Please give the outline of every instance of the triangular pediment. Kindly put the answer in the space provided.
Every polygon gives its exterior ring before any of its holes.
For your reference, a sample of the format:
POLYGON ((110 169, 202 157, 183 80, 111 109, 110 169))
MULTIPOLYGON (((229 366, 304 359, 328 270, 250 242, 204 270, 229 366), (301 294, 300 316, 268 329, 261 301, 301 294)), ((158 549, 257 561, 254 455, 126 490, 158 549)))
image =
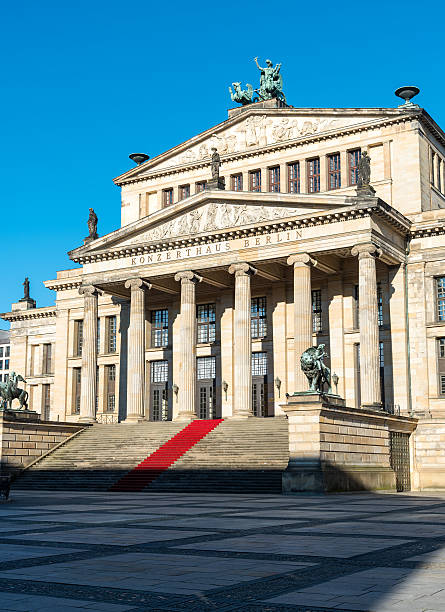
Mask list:
POLYGON ((339 132, 350 127, 370 125, 399 116, 401 111, 397 109, 299 109, 295 108, 265 109, 246 107, 240 113, 156 157, 125 173, 115 179, 116 184, 122 184, 129 180, 140 180, 170 168, 193 165, 209 161, 212 147, 217 149, 222 158, 279 144, 302 140, 323 134, 339 132))
POLYGON ((275 221, 279 222, 291 218, 306 217, 322 212, 353 205, 352 198, 342 195, 237 192, 229 191, 204 191, 178 203, 121 228, 84 246, 78 248, 68 253, 72 259, 110 251, 157 243, 161 244, 178 240, 186 240, 204 235, 262 225, 275 221))

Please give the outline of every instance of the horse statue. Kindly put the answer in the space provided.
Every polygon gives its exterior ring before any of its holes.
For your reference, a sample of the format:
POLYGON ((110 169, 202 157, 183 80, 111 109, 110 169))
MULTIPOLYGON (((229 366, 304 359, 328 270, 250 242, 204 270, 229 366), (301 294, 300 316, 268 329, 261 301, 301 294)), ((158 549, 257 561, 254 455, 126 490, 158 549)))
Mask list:
POLYGON ((305 374, 310 384, 309 392, 324 393, 324 385, 328 386, 327 394, 331 394, 331 378, 330 369, 324 364, 323 360, 327 355, 325 351, 325 344, 321 344, 316 347, 311 347, 304 351, 300 360, 302 370, 305 374))
POLYGON ((254 60, 261 74, 260 81, 260 89, 255 90, 258 94, 260 101, 276 98, 286 103, 286 98, 283 91, 283 78, 280 72, 281 66, 281 62, 274 67, 271 60, 267 58, 265 67, 260 67, 257 56, 254 60))
POLYGON ((241 90, 241 82, 233 82, 232 84, 234 88, 234 93, 231 87, 229 87, 229 91, 231 96, 232 101, 243 104, 243 106, 252 103, 252 98, 254 91, 252 85, 246 83, 247 90, 241 90))
POLYGON ((18 399, 20 403, 20 409, 28 409, 28 392, 25 390, 17 387, 17 383, 21 381, 26 383, 26 380, 21 376, 12 371, 9 375, 8 379, 5 383, 0 383, 0 389, 1 407, 4 409, 8 408, 12 410, 12 403, 14 399, 18 399))

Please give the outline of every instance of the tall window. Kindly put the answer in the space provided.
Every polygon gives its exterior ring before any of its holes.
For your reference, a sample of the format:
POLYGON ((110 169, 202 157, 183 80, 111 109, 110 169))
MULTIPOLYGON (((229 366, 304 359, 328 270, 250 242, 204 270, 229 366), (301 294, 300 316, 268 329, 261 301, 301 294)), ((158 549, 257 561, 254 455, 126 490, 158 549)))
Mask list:
POLYGON ((168 346, 168 309, 161 309, 157 310, 153 310, 151 313, 152 337, 152 347, 159 348, 168 346))
POLYGON ((105 366, 106 382, 106 412, 114 412, 116 405, 115 397, 116 365, 113 364, 105 366))
POLYGON ((341 187, 341 173, 340 154, 336 153, 328 156, 328 190, 336 189, 341 187))
POLYGON ((182 200, 189 197, 190 195, 190 186, 188 183, 187 185, 183 185, 179 187, 179 200, 182 200))
POLYGON ((115 314, 111 316, 107 317, 107 353, 115 353, 117 349, 117 318, 115 314))
POLYGON ((215 304, 199 304, 197 307, 197 343, 210 343, 215 342, 216 334, 216 309, 215 304))
POLYGON ((379 356, 380 376, 380 380, 381 398, 382 404, 385 405, 385 387, 384 366, 385 366, 384 359, 384 344, 383 342, 379 342, 379 356))
POLYGON ((162 361, 155 361, 151 362, 151 382, 156 383, 163 383, 168 381, 168 363, 167 359, 162 361))
POLYGON ((173 190, 174 189, 171 188, 163 190, 163 207, 165 207, 173 204, 173 190))
POLYGON ((440 192, 442 189, 442 184, 441 186, 442 180, 441 182, 442 163, 443 163, 441 159, 441 158, 438 157, 437 170, 437 188, 440 192))
POLYGON ((321 290, 317 289, 312 291, 312 312, 313 332, 318 332, 322 331, 322 313, 321 290))
POLYGON ((359 329, 359 286, 358 284, 354 286, 354 290, 353 317, 353 324, 355 329, 359 329))
POLYGON ((320 192, 320 161, 319 157, 311 160, 308 160, 307 164, 308 184, 308 192, 311 193, 320 192))
POLYGON ((100 351, 100 337, 101 329, 100 322, 100 318, 98 318, 97 321, 97 327, 96 346, 97 352, 99 355, 100 351))
POLYGON ((438 370, 439 395, 445 396, 445 338, 437 338, 437 348, 438 370))
POLYGON ((291 193, 300 193, 300 162, 295 162, 288 165, 288 191, 291 193))
POLYGON ((355 380, 355 391, 356 407, 360 409, 361 403, 361 392, 360 369, 360 344, 354 344, 354 358, 355 380))
POLYGON ((43 345, 43 369, 42 374, 52 374, 53 372, 52 361, 52 344, 48 343, 43 345))
POLYGON ((437 321, 445 321, 445 277, 440 277, 436 279, 437 304, 437 321))
POLYGON ((277 167, 269 168, 269 191, 272 192, 280 192, 280 166, 275 166, 277 167))
POLYGON ((249 172, 249 190, 255 192, 260 192, 261 190, 261 170, 257 170, 249 172))
POLYGON ((73 412, 78 415, 80 412, 81 385, 81 368, 73 368, 73 412))
POLYGON ((83 320, 77 320, 74 325, 75 331, 75 338, 74 355, 77 356, 81 356, 82 354, 83 336, 83 320))
POLYGON ((252 376, 267 376, 267 352, 252 352, 252 376))
POLYGON ((197 379, 202 380, 215 379, 216 373, 216 360, 214 356, 208 357, 197 357, 197 379))
POLYGON ((243 178, 241 173, 237 173, 239 174, 232 175, 231 178, 231 190, 236 191, 242 191, 243 187, 243 178))
POLYGON ((383 326, 383 295, 381 283, 377 283, 377 297, 378 319, 378 324, 379 326, 383 326))
POLYGON ((357 149, 348 152, 349 176, 349 185, 356 185, 358 181, 358 167, 361 156, 361 149, 357 149))
POLYGON ((9 357, 10 355, 10 346, 6 346, 5 355, 5 357, 9 357))
POLYGON ((264 338, 267 334, 266 306, 266 297, 257 297, 251 299, 251 336, 253 339, 258 338, 264 338))
POLYGON ((205 190, 206 186, 206 181, 200 181, 195 184, 196 189, 196 193, 199 193, 205 190))
POLYGON ((434 186, 435 180, 435 154, 432 150, 431 152, 431 182, 434 186))
POLYGON ((42 414, 42 418, 45 420, 49 420, 50 416, 50 400, 51 402, 50 393, 50 384, 43 384, 42 387, 43 397, 42 414))

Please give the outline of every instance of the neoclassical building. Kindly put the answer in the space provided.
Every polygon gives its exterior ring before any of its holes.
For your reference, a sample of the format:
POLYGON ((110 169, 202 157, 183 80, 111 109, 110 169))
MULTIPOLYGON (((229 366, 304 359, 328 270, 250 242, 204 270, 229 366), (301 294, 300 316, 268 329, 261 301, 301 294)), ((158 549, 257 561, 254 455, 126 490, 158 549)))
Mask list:
POLYGON ((329 358, 326 362, 339 379, 336 389, 348 406, 378 408, 420 418, 413 445, 414 487, 445 487, 445 134, 424 109, 411 103, 395 108, 293 108, 272 100, 229 110, 227 119, 170 150, 135 167, 115 179, 122 192, 121 228, 71 250, 69 256, 78 265, 43 284, 57 293, 54 307, 37 308, 29 301, 19 300, 3 318, 11 322, 11 369, 25 374, 32 408, 53 420, 91 422, 158 420, 281 415, 286 393, 308 389, 299 365, 300 354, 311 345, 325 343, 329 358), (371 192, 357 191, 358 163, 365 150, 371 157, 371 192), (225 190, 211 181, 210 158, 212 147, 220 153, 225 190))

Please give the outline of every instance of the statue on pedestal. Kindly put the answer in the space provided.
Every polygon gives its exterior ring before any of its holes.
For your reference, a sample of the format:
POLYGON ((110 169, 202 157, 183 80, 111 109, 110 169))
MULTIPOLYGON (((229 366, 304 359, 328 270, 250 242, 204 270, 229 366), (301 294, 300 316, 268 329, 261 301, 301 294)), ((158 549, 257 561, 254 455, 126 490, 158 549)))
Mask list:
POLYGON ((94 240, 98 238, 97 229, 98 218, 93 209, 94 208, 89 208, 89 216, 87 224, 88 224, 89 234, 89 239, 94 240))
POLYGON ((219 170, 221 166, 221 163, 220 156, 218 153, 216 148, 212 148, 211 165, 212 179, 214 180, 218 180, 219 178, 219 170))
POLYGON ((310 384, 309 392, 323 394, 324 392, 324 385, 328 386, 327 394, 331 394, 331 377, 330 370, 324 363, 324 359, 327 355, 325 351, 325 344, 320 344, 319 346, 308 348, 301 356, 300 362, 302 371, 304 372, 310 384))
POLYGON ((364 151, 361 156, 358 165, 358 174, 357 185, 358 187, 367 186, 370 184, 370 176, 371 172, 370 165, 371 160, 367 152, 368 151, 364 151))

